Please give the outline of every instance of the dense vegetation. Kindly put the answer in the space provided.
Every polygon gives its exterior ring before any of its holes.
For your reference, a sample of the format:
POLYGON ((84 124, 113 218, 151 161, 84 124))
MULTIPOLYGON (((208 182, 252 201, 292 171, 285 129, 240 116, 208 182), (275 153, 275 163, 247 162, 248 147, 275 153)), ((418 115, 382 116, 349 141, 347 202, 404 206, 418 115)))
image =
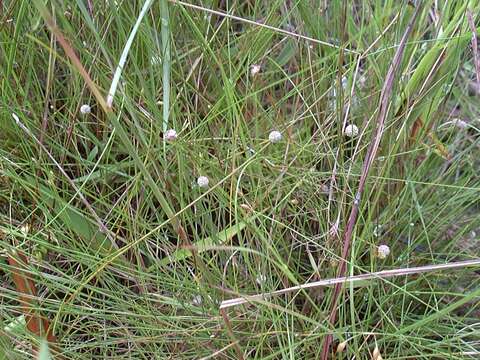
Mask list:
POLYGON ((269 292, 321 279, 477 259, 479 255, 480 126, 479 117, 480 72, 475 26, 478 22, 480 1, 406 1, 234 0, 174 1, 0 0, 0 112, 1 300, 0 356, 11 359, 30 358, 47 336, 51 351, 69 359, 198 359, 202 358, 295 359, 474 359, 480 355, 480 278, 477 266, 428 272, 290 292, 219 311, 220 301, 244 295, 269 292))

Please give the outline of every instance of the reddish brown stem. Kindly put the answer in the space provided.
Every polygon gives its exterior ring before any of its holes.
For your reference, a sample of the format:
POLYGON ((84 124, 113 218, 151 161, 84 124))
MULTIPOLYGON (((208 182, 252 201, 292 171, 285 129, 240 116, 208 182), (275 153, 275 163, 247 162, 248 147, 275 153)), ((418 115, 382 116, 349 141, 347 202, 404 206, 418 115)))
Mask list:
POLYGON ((476 29, 471 11, 467 11, 467 17, 472 33, 472 49, 474 61, 474 64, 476 72, 477 88, 480 89, 480 60, 478 56, 478 40, 477 42, 478 37, 476 29))
MULTIPOLYGON (((36 310, 35 301, 37 294, 35 285, 33 281, 26 270, 28 260, 26 256, 20 252, 16 252, 15 254, 8 256, 8 262, 11 267, 12 277, 19 296, 19 301, 26 319, 26 325, 28 330, 33 334, 39 337, 45 337, 49 343, 54 344, 56 343, 56 338, 52 333, 49 325, 49 321, 36 310)), ((38 347, 33 343, 32 348, 34 357, 38 352, 38 347)))
MULTIPOLYGON (((394 78, 402 59, 407 39, 412 30, 420 8, 420 5, 415 11, 410 22, 407 27, 398 47, 391 65, 387 73, 380 97, 379 104, 380 111, 377 120, 377 125, 374 138, 369 147, 365 158, 357 192, 352 207, 347 224, 346 230, 343 237, 343 246, 340 265, 338 273, 338 277, 345 277, 346 269, 347 257, 349 253, 352 236, 358 215, 361 198, 363 193, 370 168, 375 158, 384 130, 386 117, 388 112, 389 104, 389 99, 392 91, 394 78)), ((336 321, 338 300, 344 283, 337 283, 334 288, 331 305, 331 312, 329 317, 329 321, 333 328, 336 321)), ((327 360, 333 338, 332 334, 327 335, 323 344, 321 359, 327 360)))
POLYGON ((244 358, 243 353, 239 345, 239 341, 235 338, 229 318, 227 313, 225 309, 220 309, 220 313, 223 319, 225 324, 225 328, 229 336, 233 342, 232 343, 237 355, 237 359, 243 360, 244 358))

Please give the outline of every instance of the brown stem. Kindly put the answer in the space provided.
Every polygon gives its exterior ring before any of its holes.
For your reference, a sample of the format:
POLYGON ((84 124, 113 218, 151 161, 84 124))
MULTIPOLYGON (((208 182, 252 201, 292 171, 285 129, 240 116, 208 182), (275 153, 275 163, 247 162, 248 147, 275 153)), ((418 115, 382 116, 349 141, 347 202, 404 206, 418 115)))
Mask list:
MULTIPOLYGON (((385 82, 381 92, 379 103, 380 110, 377 120, 377 125, 374 140, 369 147, 365 158, 357 192, 355 197, 344 235, 342 254, 338 273, 338 277, 345 277, 346 269, 346 260, 349 253, 352 236, 358 215, 359 211, 359 206, 370 168, 375 158, 385 127, 385 120, 388 112, 389 104, 389 99, 392 91, 394 78, 402 59, 407 39, 411 32, 421 6, 416 9, 403 35, 385 79, 385 82)), ((337 283, 334 288, 331 305, 331 312, 329 317, 329 321, 333 328, 335 323, 337 314, 337 307, 339 296, 343 287, 343 283, 337 283)), ((321 357, 322 360, 327 360, 333 337, 330 333, 324 340, 321 357)))
POLYGON ((467 16, 468 22, 472 32, 472 49, 474 61, 474 64, 476 72, 477 88, 479 88, 480 90, 480 60, 478 56, 478 40, 477 42, 478 37, 475 25, 472 14, 470 10, 467 11, 467 16))
MULTIPOLYGON (((18 251, 8 256, 8 262, 11 268, 12 277, 19 296, 19 301, 26 319, 26 324, 27 328, 30 332, 38 337, 45 337, 52 347, 56 342, 56 338, 51 331, 49 321, 36 310, 35 301, 37 295, 36 286, 26 270, 28 264, 28 260, 26 256, 18 251)), ((32 344, 32 349, 34 357, 38 352, 38 347, 34 344, 32 344)))
POLYGON ((225 309, 220 309, 220 314, 221 314, 224 321, 226 330, 233 343, 232 343, 236 351, 238 359, 243 360, 244 358, 243 353, 239 345, 239 341, 235 338, 228 315, 225 309))

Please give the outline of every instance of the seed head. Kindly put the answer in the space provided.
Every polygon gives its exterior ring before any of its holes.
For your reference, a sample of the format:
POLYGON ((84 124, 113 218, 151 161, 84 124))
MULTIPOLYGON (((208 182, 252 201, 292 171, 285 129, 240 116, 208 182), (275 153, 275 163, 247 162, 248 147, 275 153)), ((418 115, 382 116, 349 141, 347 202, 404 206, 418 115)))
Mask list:
POLYGON ((174 141, 177 139, 177 133, 174 129, 170 129, 166 131, 164 135, 164 140, 169 142, 174 141))
POLYGON ((349 125, 345 127, 344 131, 344 135, 350 138, 352 138, 357 136, 359 132, 359 130, 357 126, 353 124, 349 124, 349 125))
POLYGON ((208 188, 209 184, 209 179, 205 176, 199 176, 197 180, 197 185, 201 188, 208 188))
POLYGON ((347 341, 342 341, 344 342, 339 343, 336 350, 336 353, 342 353, 346 347, 347 345, 347 341))
POLYGON ((85 115, 90 113, 91 112, 91 108, 90 105, 86 104, 83 104, 80 108, 80 110, 81 114, 85 115))
POLYGON ((378 245, 377 252, 377 257, 381 259, 385 259, 390 253, 390 249, 388 245, 383 244, 379 246, 378 245))
POLYGON ((279 131, 273 130, 275 131, 271 131, 269 135, 269 141, 272 143, 276 143, 282 140, 282 135, 279 131))

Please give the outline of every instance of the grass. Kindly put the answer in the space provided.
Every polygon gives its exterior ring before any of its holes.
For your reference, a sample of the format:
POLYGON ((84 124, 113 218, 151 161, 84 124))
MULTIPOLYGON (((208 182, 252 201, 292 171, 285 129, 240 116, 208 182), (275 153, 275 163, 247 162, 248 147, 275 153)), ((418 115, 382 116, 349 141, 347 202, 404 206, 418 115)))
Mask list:
POLYGON ((342 288, 320 287, 295 291, 219 311, 222 300, 274 291, 332 277, 347 276, 478 259, 479 203, 480 187, 478 86, 471 27, 479 22, 480 1, 425 1, 414 17, 415 8, 408 1, 201 1, 129 1, 28 1, 0 2, 0 108, 2 145, 0 149, 1 262, 0 358, 28 359, 39 350, 39 358, 49 358, 42 339, 48 335, 52 356, 74 359, 149 359, 156 358, 285 359, 290 358, 383 359, 475 359, 480 353, 479 268, 468 267, 347 283, 342 288), (415 18, 396 69, 390 67, 411 19, 415 18), (356 124, 360 135, 351 139, 342 134, 346 124, 356 124), (392 252, 384 260, 375 255, 378 245, 387 244, 392 252), (170 127, 178 132, 177 141, 163 142, 163 133, 170 127), (273 129, 282 132, 282 140, 272 145, 267 138, 273 129), (210 179, 208 190, 198 187, 195 180, 202 175, 210 179), (366 159, 376 141, 380 144, 365 172, 366 159), (359 209, 348 236, 347 224, 356 205, 359 209), (92 106, 91 114, 80 114, 83 103, 92 106), (363 196, 355 202, 360 182, 364 181, 363 196), (251 74, 252 65, 261 65, 259 74, 251 74), (384 109, 384 128, 377 128, 384 109), (115 92, 111 108, 106 96, 115 92), (389 68, 392 82, 385 85, 389 68))

